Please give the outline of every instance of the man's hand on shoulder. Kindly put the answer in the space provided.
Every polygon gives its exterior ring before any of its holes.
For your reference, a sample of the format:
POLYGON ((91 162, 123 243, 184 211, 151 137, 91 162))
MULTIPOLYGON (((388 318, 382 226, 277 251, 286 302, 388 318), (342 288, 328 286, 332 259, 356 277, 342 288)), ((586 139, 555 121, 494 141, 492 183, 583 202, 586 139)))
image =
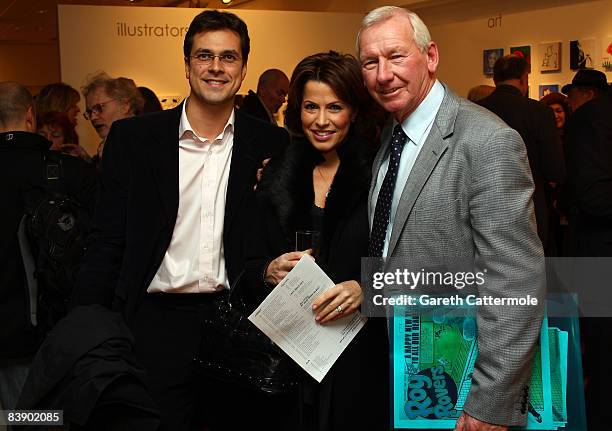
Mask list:
POLYGON ((454 431, 508 431, 509 428, 506 426, 496 425, 481 421, 471 416, 464 412, 462 412, 461 416, 457 421, 455 426, 454 431))
POLYGON ((260 168, 258 168, 256 175, 256 183, 253 188, 254 191, 256 191, 258 185, 261 181, 262 180, 265 167, 267 166, 271 159, 272 158, 267 158, 262 161, 262 164, 260 168))

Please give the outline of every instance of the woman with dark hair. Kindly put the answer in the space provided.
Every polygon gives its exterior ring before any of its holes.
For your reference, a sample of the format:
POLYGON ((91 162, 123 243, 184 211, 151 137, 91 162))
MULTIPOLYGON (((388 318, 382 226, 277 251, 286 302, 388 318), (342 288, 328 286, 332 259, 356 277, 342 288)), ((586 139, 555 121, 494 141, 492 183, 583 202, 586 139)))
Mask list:
POLYGON ((569 106, 566 101, 567 97, 560 93, 554 92, 547 95, 541 98, 540 101, 552 109, 555 117, 555 121, 556 127, 563 141, 564 129, 566 123, 569 118, 570 112, 569 106))
POLYGON ((91 162, 91 158, 83 147, 79 146, 79 139, 73 124, 66 114, 59 112, 47 112, 40 117, 37 124, 37 132, 53 143, 49 149, 83 159, 84 161, 91 162))
MULTIPOLYGON (((367 256, 369 229, 367 211, 367 198, 370 182, 371 162, 368 149, 368 140, 374 140, 376 129, 368 108, 374 105, 363 85, 359 63, 351 56, 330 52, 312 55, 301 61, 294 70, 291 80, 285 120, 293 139, 283 156, 272 160, 266 170, 254 199, 255 203, 253 237, 248 244, 246 277, 254 299, 261 301, 287 274, 305 253, 313 254, 317 263, 337 285, 313 300, 313 318, 322 325, 359 311, 364 296, 360 282, 361 257, 367 256), (313 231, 313 250, 295 250, 294 239, 297 231, 313 231)), ((371 318, 349 345, 320 384, 304 373, 300 389, 300 426, 293 429, 321 431, 344 430, 382 430, 387 428, 388 341, 384 319, 371 318)))
POLYGON ((76 127, 79 110, 78 104, 80 100, 80 95, 78 91, 69 85, 60 82, 48 85, 42 88, 36 98, 36 107, 38 119, 50 112, 58 112, 66 114, 72 124, 76 127))
MULTIPOLYGON (((555 211, 551 211, 551 219, 552 233, 556 242, 556 254, 560 256, 567 256, 568 230, 567 209, 564 204, 566 191, 563 184, 549 184, 547 191, 547 198, 549 205, 555 211)), ((556 128, 561 140, 563 147, 563 154, 567 160, 567 150, 564 137, 565 125, 569 119, 570 111, 566 96, 557 92, 552 92, 540 99, 540 101, 548 106, 553 110, 556 128)))

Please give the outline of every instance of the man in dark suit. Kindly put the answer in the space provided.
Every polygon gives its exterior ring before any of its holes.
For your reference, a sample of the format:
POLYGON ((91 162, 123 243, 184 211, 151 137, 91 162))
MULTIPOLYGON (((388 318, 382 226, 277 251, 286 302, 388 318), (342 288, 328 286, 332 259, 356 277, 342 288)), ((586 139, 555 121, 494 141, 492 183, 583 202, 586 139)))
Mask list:
MULTIPOLYGON (((44 319, 40 311, 34 312, 30 301, 18 235, 20 224, 27 209, 26 201, 39 194, 41 200, 44 196, 43 191, 47 186, 45 157, 49 155, 51 142, 36 133, 36 117, 33 98, 26 88, 14 82, 0 82, 0 159, 4 163, 0 172, 0 195, 3 201, 0 217, 0 314, 2 321, 0 328, 0 402, 4 409, 13 409, 28 372, 29 365, 43 338, 46 328, 41 326, 44 319)), ((77 158, 54 153, 54 159, 61 163, 60 182, 56 187, 56 191, 72 198, 89 207, 95 193, 96 177, 94 167, 77 158)))
POLYGON ((256 93, 250 90, 245 98, 241 107, 242 110, 255 117, 275 125, 277 124, 276 120, 274 116, 286 100, 289 86, 289 80, 283 71, 278 69, 267 69, 259 78, 256 93))
MULTIPOLYGON (((612 257, 612 106, 605 74, 599 71, 585 69, 577 72, 572 81, 561 90, 568 95, 568 102, 573 112, 567 124, 566 135, 566 144, 568 155, 568 171, 567 194, 571 233, 569 256, 588 257, 612 257)), ((606 399, 612 380, 609 371, 608 361, 612 353, 612 320, 607 311, 595 313, 589 311, 581 320, 581 335, 585 345, 583 359, 584 373, 587 380, 586 393, 588 429, 607 429, 612 418, 606 399)), ((602 303, 603 297, 596 289, 607 289, 610 281, 604 278, 591 293, 578 299, 590 311, 593 303, 602 303)))
POLYGON ((202 401, 213 429, 231 429, 240 419, 247 420, 251 409, 263 406, 256 394, 247 394, 234 388, 198 379, 194 361, 202 335, 201 315, 211 311, 213 299, 234 285, 243 267, 243 247, 248 219, 244 206, 256 180, 256 172, 262 161, 287 144, 286 131, 252 119, 234 109, 234 98, 246 74, 250 43, 246 24, 233 14, 210 10, 197 15, 191 23, 184 42, 185 73, 191 88, 189 97, 175 109, 114 122, 108 137, 102 163, 101 189, 85 264, 79 276, 75 304, 101 303, 122 312, 134 333, 137 356, 145 367, 149 389, 160 409, 163 429, 191 430, 198 401, 202 401), (239 408, 242 414, 227 414, 239 408))
POLYGON ((557 186, 565 181, 565 169, 562 145, 555 127, 554 115, 550 109, 544 105, 527 97, 529 65, 524 58, 516 55, 508 55, 497 59, 494 68, 494 80, 496 88, 493 94, 477 102, 497 115, 520 134, 526 146, 530 166, 535 186, 534 197, 534 204, 539 237, 544 247, 545 254, 549 255, 554 254, 553 238, 549 233, 550 226, 549 219, 552 208, 548 208, 546 196, 547 188, 551 187, 551 183, 557 186))

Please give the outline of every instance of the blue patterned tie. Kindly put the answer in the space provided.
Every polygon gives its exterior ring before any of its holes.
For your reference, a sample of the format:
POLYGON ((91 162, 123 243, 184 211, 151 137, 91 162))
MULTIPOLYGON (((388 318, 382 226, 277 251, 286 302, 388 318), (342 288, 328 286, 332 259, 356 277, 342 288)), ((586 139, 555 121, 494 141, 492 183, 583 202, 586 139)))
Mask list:
POLYGON ((374 257, 382 257, 383 253, 385 239, 390 218, 392 200, 397 177, 400 160, 403 148, 407 140, 407 136, 402 129, 401 124, 395 126, 392 137, 388 168, 378 195, 374 215, 369 244, 369 256, 374 257))

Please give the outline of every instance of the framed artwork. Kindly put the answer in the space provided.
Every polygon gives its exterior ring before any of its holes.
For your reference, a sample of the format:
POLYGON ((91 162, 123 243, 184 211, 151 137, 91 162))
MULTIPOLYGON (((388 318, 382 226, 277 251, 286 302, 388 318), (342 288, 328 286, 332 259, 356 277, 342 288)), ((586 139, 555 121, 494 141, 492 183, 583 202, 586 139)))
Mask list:
POLYGON ((557 84, 547 84, 545 85, 540 85, 539 88, 539 99, 540 99, 547 95, 551 93, 558 93, 559 91, 559 85, 557 84))
POLYGON ((531 72, 531 46, 529 45, 524 45, 526 46, 521 46, 511 47, 510 50, 510 54, 521 55, 526 59, 528 64, 529 64, 529 72, 531 72))
POLYGON ((553 42, 549 43, 539 43, 539 54, 540 72, 557 72, 561 70, 561 42, 553 42))
POLYGON ((612 36, 608 36, 604 41, 603 46, 604 50, 602 59, 601 63, 601 67, 607 72, 612 72, 612 36))
POLYGON ((493 75, 494 65, 498 58, 503 57, 504 52, 504 48, 498 48, 496 49, 491 49, 483 50, 483 71, 484 75, 493 75))
POLYGON ((595 67, 594 61, 595 55, 595 38, 590 38, 588 39, 582 39, 570 41, 570 70, 591 69, 595 67))

